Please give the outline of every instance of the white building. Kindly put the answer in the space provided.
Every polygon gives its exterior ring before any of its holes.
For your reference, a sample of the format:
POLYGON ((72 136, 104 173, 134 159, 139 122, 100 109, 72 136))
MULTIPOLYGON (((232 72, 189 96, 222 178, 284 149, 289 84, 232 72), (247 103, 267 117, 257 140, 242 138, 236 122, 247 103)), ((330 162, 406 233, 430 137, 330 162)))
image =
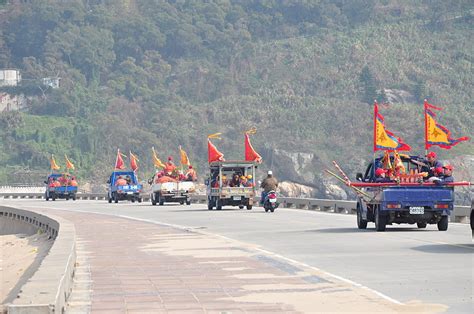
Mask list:
POLYGON ((45 78, 43 78, 43 85, 49 86, 54 89, 55 89, 59 88, 60 84, 60 78, 58 77, 53 78, 49 77, 45 78))
POLYGON ((21 75, 19 70, 9 69, 0 69, 0 86, 17 86, 18 84, 21 80, 21 75))

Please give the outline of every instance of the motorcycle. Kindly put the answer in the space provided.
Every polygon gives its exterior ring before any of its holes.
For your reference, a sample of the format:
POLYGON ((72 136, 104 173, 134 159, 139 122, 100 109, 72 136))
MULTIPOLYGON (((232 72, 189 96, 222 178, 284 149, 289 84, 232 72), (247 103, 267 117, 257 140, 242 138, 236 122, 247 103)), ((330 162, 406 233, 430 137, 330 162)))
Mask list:
POLYGON ((269 191, 266 196, 264 202, 263 206, 266 212, 271 211, 269 212, 274 212, 275 209, 278 208, 279 204, 277 200, 277 193, 274 191, 269 191))

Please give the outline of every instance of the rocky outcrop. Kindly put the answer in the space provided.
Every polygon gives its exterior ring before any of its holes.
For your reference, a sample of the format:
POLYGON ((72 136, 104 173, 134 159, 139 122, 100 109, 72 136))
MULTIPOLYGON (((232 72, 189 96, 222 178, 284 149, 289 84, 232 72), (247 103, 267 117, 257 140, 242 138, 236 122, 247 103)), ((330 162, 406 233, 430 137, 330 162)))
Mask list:
POLYGON ((281 195, 287 197, 294 197, 309 198, 314 197, 314 195, 315 189, 311 187, 293 182, 283 181, 284 182, 280 182, 278 190, 281 195))
POLYGON ((389 103, 398 103, 402 104, 413 103, 417 103, 417 101, 413 94, 409 92, 404 90, 392 89, 383 89, 384 92, 386 96, 388 104, 389 103))

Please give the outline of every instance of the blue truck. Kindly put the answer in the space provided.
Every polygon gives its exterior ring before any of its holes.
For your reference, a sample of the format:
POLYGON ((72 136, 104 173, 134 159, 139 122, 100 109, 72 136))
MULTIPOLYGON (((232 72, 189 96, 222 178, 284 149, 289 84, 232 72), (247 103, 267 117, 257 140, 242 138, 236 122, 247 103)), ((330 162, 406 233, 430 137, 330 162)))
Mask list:
POLYGON ((70 200, 68 199, 76 200, 76 195, 78 190, 77 186, 64 185, 60 185, 59 181, 62 179, 63 175, 64 174, 54 173, 48 176, 46 181, 43 182, 46 184, 45 197, 46 202, 50 200, 54 201, 57 199, 63 199, 70 200))
POLYGON ((132 171, 114 171, 110 176, 109 180, 107 181, 108 185, 108 203, 113 203, 111 202, 117 203, 122 200, 127 200, 133 202, 142 202, 142 197, 139 195, 142 191, 142 185, 138 183, 136 174, 132 171))
MULTIPOLYGON (((361 189, 365 194, 359 193, 357 199, 357 225, 359 229, 367 229, 367 222, 374 222, 376 231, 385 231, 387 225, 398 224, 416 224, 418 228, 426 228, 427 224, 437 224, 438 231, 446 231, 448 228, 449 217, 453 209, 454 197, 454 186, 427 184, 420 182, 413 182, 410 184, 400 184, 394 183, 390 185, 376 184, 369 186, 369 184, 361 189)), ((375 181, 375 169, 381 167, 381 158, 377 158, 369 164, 364 174, 359 173, 355 176, 359 182, 370 183, 375 181)), ((401 158, 407 173, 414 172, 420 170, 420 166, 421 158, 417 156, 403 156, 401 158)))

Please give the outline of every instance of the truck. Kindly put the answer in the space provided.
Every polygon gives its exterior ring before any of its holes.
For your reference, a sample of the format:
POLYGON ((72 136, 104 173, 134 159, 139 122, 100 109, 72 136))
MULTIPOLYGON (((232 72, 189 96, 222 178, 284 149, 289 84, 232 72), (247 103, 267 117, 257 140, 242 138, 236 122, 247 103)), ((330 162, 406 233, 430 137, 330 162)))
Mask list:
POLYGON ((138 183, 138 179, 134 171, 114 171, 110 176, 107 182, 109 187, 107 188, 108 194, 108 203, 113 203, 111 202, 117 203, 122 200, 127 200, 133 202, 142 202, 142 197, 139 195, 142 191, 142 185, 138 183), (125 180, 126 184, 121 185, 119 180, 125 180))
POLYGON ((424 181, 418 172, 421 158, 417 156, 400 155, 407 174, 413 174, 404 176, 407 182, 375 183, 375 169, 381 167, 381 158, 376 158, 368 165, 364 174, 360 173, 356 175, 357 182, 350 184, 356 189, 360 188, 357 199, 357 225, 359 229, 366 229, 368 222, 374 222, 376 231, 385 231, 387 225, 398 224, 416 224, 418 228, 426 228, 428 224, 436 224, 439 231, 446 231, 448 227, 449 217, 453 209, 454 197, 454 183, 439 185, 424 181))
POLYGON ((257 162, 247 161, 218 161, 209 163, 209 174, 205 182, 207 186, 206 190, 208 210, 215 208, 220 211, 224 206, 237 206, 242 210, 245 206, 248 211, 252 209, 256 192, 255 184, 253 182, 257 166, 257 162), (242 176, 251 176, 252 179, 247 186, 230 186, 222 177, 232 178, 235 174, 242 176))
POLYGON ((70 200, 68 199, 76 200, 76 195, 78 190, 78 186, 63 185, 59 185, 59 181, 65 174, 53 173, 47 176, 47 180, 44 181, 45 185, 46 183, 45 198, 46 202, 50 200, 54 201, 57 199, 63 199, 70 200), (54 185, 55 182, 58 185, 54 185))
POLYGON ((153 178, 150 180, 151 188, 151 193, 150 198, 152 205, 157 205, 158 203, 161 207, 164 203, 173 202, 177 202, 183 205, 183 204, 190 205, 191 203, 191 196, 195 191, 195 186, 193 181, 189 181, 165 182, 161 183, 153 178))

